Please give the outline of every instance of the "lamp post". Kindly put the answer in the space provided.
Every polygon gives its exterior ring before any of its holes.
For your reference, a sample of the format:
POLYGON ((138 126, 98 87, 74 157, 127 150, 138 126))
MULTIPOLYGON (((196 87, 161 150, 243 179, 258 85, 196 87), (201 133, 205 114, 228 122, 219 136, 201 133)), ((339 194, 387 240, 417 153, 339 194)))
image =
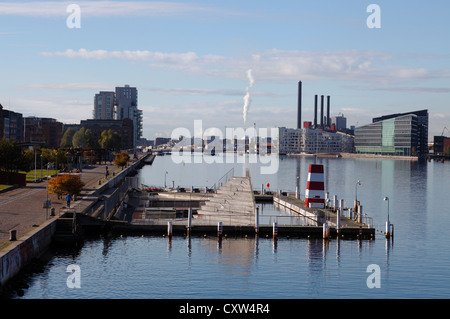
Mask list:
POLYGON ((390 227, 389 210, 389 199, 388 197, 384 197, 384 201, 387 201, 388 206, 387 213, 386 230, 386 238, 389 238, 390 236, 390 227))
POLYGON ((43 166, 42 168, 43 164, 43 156, 41 153, 40 157, 41 161, 41 183, 43 180, 43 166))

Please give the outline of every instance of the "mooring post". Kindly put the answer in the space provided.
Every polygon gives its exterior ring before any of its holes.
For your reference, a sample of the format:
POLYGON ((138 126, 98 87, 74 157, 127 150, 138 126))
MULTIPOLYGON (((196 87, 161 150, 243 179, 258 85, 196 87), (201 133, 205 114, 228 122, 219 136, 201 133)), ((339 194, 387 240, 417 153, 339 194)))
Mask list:
POLYGON ((256 207, 255 216, 255 232, 258 236, 259 230, 259 207, 256 207))
POLYGON ((358 222, 361 223, 362 223, 363 205, 362 207, 362 205, 358 205, 358 222))
POLYGON ((390 237, 390 223, 388 219, 386 222, 386 238, 389 239, 390 237))
POLYGON ((325 208, 328 208, 329 204, 329 192, 325 192, 325 208))
POLYGON ((192 208, 189 208, 188 215, 188 234, 189 236, 191 232, 192 222, 192 208))
POLYGON ((337 218, 336 223, 337 235, 341 234, 340 233, 341 223, 341 216, 343 213, 344 204, 344 200, 342 199, 341 198, 339 208, 337 212, 337 218))
POLYGON ((277 222, 273 222, 273 239, 276 239, 278 235, 278 229, 277 222))
POLYGON ((168 237, 171 238, 172 236, 172 222, 170 221, 168 222, 167 233, 168 237))
POLYGON ((338 202, 337 204, 338 201, 337 198, 337 195, 334 195, 333 202, 333 208, 336 209, 337 209, 338 202))
POLYGON ((218 238, 220 239, 222 237, 223 229, 222 222, 218 222, 218 226, 217 230, 218 238))
POLYGON ((298 186, 296 186, 295 197, 297 199, 299 199, 299 195, 298 186))
POLYGON ((325 221, 323 224, 323 239, 328 239, 329 237, 329 230, 328 225, 325 221))
POLYGON ((10 241, 16 241, 17 239, 16 234, 16 230, 11 230, 9 231, 10 235, 10 241))

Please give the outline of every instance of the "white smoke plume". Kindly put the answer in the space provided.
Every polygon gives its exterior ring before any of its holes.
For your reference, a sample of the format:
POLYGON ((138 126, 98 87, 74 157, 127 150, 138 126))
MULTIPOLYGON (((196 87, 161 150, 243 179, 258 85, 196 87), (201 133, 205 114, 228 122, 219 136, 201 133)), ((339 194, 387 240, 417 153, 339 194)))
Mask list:
POLYGON ((248 111, 251 103, 250 90, 250 88, 252 88, 254 84, 254 79, 252 75, 252 71, 250 68, 247 72, 247 76, 249 81, 249 85, 246 88, 246 93, 243 99, 244 101, 243 113, 244 125, 245 126, 247 118, 248 111))

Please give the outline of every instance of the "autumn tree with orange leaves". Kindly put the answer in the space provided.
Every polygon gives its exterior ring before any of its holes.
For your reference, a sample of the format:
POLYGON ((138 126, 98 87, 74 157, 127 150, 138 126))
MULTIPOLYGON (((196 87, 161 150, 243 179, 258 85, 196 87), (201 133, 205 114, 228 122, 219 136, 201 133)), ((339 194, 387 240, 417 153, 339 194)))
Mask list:
POLYGON ((81 180, 80 175, 63 174, 65 175, 59 175, 49 180, 48 185, 48 189, 50 193, 55 194, 59 196, 66 194, 79 195, 82 190, 85 184, 81 180))

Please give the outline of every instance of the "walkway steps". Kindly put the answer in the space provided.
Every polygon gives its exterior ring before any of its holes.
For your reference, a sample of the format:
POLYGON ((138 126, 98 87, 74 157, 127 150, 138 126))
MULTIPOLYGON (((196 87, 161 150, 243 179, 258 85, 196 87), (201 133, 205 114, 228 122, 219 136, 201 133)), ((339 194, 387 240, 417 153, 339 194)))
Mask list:
POLYGON ((244 177, 232 177, 227 183, 220 187, 216 194, 207 201, 201 207, 198 211, 198 220, 203 222, 208 221, 212 224, 216 222, 220 221, 234 225, 254 225, 255 221, 255 200, 249 176, 244 177))

